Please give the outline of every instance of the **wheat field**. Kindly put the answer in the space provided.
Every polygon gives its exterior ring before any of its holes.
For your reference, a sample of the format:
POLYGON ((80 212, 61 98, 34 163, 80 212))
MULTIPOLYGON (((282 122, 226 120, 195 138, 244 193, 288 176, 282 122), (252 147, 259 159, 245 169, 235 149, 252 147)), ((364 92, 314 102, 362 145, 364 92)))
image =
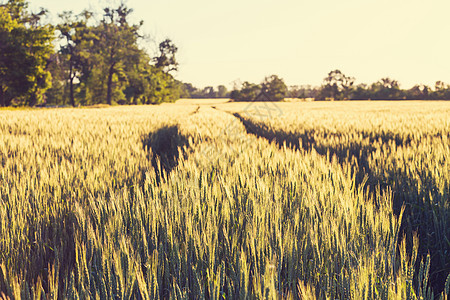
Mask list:
POLYGON ((332 102, 282 103, 228 103, 210 100, 183 100, 173 104, 100 108, 24 110, 0 110, 0 297, 7 299, 332 299, 450 299, 450 102, 332 102))

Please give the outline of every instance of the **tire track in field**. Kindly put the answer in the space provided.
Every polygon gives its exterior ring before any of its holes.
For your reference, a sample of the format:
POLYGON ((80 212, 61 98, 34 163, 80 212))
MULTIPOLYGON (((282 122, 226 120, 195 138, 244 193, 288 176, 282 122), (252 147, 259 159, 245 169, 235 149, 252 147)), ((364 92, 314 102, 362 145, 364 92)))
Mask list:
MULTIPOLYGON (((243 113, 234 113, 221 110, 214 107, 213 108, 232 115, 240 121, 246 129, 247 133, 266 140, 270 143, 274 142, 281 150, 287 147, 297 151, 302 150, 308 152, 314 150, 331 161, 335 157, 340 164, 350 163, 354 166, 355 184, 359 187, 363 185, 369 188, 370 193, 375 195, 377 190, 392 191, 394 213, 398 216, 404 204, 406 208, 403 216, 402 233, 412 237, 413 232, 418 232, 420 236, 425 237, 419 245, 419 256, 424 258, 429 251, 433 257, 431 265, 430 280, 434 289, 440 292, 445 283, 446 277, 450 269, 450 261, 440 254, 450 251, 449 238, 445 234, 443 238, 426 237, 441 223, 431 217, 435 208, 424 207, 420 199, 440 199, 444 196, 435 188, 428 190, 430 195, 424 194, 428 189, 419 189, 420 184, 417 178, 413 178, 407 173, 390 169, 377 170, 378 166, 371 163, 371 154, 381 146, 376 146, 376 142, 380 141, 385 145, 394 145, 398 147, 415 147, 415 142, 409 136, 403 137, 387 133, 380 134, 372 132, 359 132, 363 139, 368 139, 370 143, 330 144, 326 145, 315 139, 318 132, 313 129, 300 133, 294 133, 273 129, 262 121, 255 121, 248 117, 243 116, 243 113), (423 213, 426 209, 430 213, 423 213), (395 180, 396 184, 392 185, 395 180)), ((436 182, 428 178, 428 185, 434 187, 438 186, 436 182)), ((449 214, 448 208, 441 207, 444 216, 449 214)), ((326 133, 323 138, 331 138, 334 133, 326 133)), ((443 221, 444 226, 450 225, 449 221, 443 221)), ((443 138, 438 135, 433 135, 432 138, 443 138)))
MULTIPOLYGON (((226 111, 220 109, 215 106, 211 106, 211 108, 224 113, 231 115, 237 119, 244 127, 247 134, 250 134, 260 138, 266 139, 269 143, 274 142, 278 145, 280 149, 284 147, 283 146, 286 142, 286 146, 295 150, 298 150, 300 147, 293 142, 296 139, 292 137, 293 138, 282 137, 278 132, 274 132, 270 130, 268 126, 265 125, 261 126, 242 116, 241 113, 234 113, 226 111)), ((311 140, 309 144, 313 143, 315 140, 311 140)))

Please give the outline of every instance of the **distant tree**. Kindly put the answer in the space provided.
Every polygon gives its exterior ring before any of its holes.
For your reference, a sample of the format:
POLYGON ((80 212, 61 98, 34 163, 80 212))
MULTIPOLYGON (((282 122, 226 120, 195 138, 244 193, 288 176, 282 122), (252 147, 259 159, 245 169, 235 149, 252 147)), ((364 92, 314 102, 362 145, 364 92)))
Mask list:
POLYGON ((4 4, 0 5, 0 106, 10 106, 13 99, 19 104, 33 105, 42 100, 45 90, 49 88, 51 83, 51 75, 47 69, 48 62, 52 53, 53 28, 49 25, 42 25, 40 21, 42 17, 46 15, 46 10, 42 10, 36 14, 28 12, 27 8, 28 6, 27 2, 22 0, 10 0, 4 4))
POLYGON ((415 86, 408 90, 404 91, 404 92, 406 99, 413 100, 428 100, 430 97, 430 91, 431 91, 429 87, 425 85, 415 85, 415 86))
POLYGON ((397 80, 389 79, 391 78, 385 77, 387 78, 383 78, 378 82, 382 83, 380 84, 387 89, 399 89, 399 84, 397 80))
POLYGON ((159 56, 155 57, 154 59, 156 63, 155 66, 158 68, 162 69, 164 72, 169 73, 173 71, 177 71, 178 69, 178 63, 175 56, 178 49, 170 39, 165 40, 159 44, 159 56))
POLYGON ((430 98, 436 100, 449 100, 450 98, 450 86, 441 81, 437 81, 435 85, 435 89, 430 94, 430 98))
POLYGON ((342 80, 343 82, 343 78, 345 75, 339 70, 335 70, 330 72, 329 72, 328 76, 324 79, 325 85, 328 89, 330 93, 330 96, 334 99, 338 99, 340 91, 341 85, 342 80))
POLYGON ((194 98, 197 93, 198 93, 198 89, 195 87, 190 83, 183 83, 183 89, 187 95, 186 98, 194 98))
POLYGON ((250 101, 254 100, 259 93, 261 89, 261 86, 256 84, 251 83, 246 81, 242 85, 240 89, 236 89, 231 92, 230 97, 232 99, 236 101, 250 101))
POLYGON ((286 85, 283 80, 276 75, 272 75, 265 78, 261 85, 261 90, 267 94, 270 98, 271 100, 278 101, 282 100, 286 97, 287 93, 288 90, 286 85))
POLYGON ((302 99, 311 98, 315 98, 318 92, 317 88, 313 87, 310 85, 303 85, 299 86, 296 85, 288 87, 288 91, 287 96, 290 98, 298 98, 302 99))
POLYGON ((372 98, 369 88, 366 84, 360 84, 353 88, 350 99, 355 100, 367 100, 372 98))
POLYGON ((293 85, 295 86, 289 86, 288 88, 287 97, 292 98, 305 98, 300 96, 302 96, 302 92, 300 87, 297 85, 293 85))
POLYGON ((175 80, 177 89, 179 96, 179 98, 190 98, 190 94, 186 88, 186 84, 181 81, 177 80, 175 80))
POLYGON ((217 88, 217 98, 227 98, 228 96, 228 92, 227 88, 223 85, 219 85, 217 88))
POLYGON ((354 77, 349 77, 344 74, 339 70, 335 70, 328 73, 328 76, 324 80, 324 85, 322 86, 318 97, 321 99, 331 98, 335 100, 344 100, 350 98, 350 94, 352 90, 355 79, 354 77))
POLYGON ((372 84, 370 90, 371 98, 378 100, 398 100, 403 99, 404 93, 400 90, 400 86, 398 81, 391 79, 386 77, 377 82, 372 84))
POLYGON ((202 98, 216 98, 216 93, 214 89, 214 87, 210 86, 205 87, 202 91, 202 98))
POLYGON ((208 86, 202 89, 201 90, 195 87, 190 83, 179 83, 179 87, 180 95, 185 98, 195 98, 199 99, 204 98, 227 98, 229 97, 229 93, 227 89, 224 85, 220 85, 216 88, 212 87, 213 86, 208 86))
POLYGON ((341 90, 343 97, 343 98, 341 99, 346 100, 350 99, 350 94, 353 88, 354 82, 355 82, 355 78, 353 77, 343 75, 341 81, 341 90))
POLYGON ((436 91, 441 90, 447 89, 448 87, 445 83, 441 81, 437 81, 435 84, 435 89, 436 91))

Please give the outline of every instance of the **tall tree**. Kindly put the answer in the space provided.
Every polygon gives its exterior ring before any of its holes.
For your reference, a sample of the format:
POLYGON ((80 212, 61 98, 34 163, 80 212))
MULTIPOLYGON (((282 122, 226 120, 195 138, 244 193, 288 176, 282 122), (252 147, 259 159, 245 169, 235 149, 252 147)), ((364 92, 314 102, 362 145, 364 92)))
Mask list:
POLYGON ((175 56, 178 49, 170 39, 165 40, 159 44, 159 56, 158 56, 154 58, 156 67, 162 69, 165 73, 169 73, 173 71, 177 71, 178 69, 178 63, 175 56))
POLYGON ((96 44, 96 48, 106 71, 106 87, 107 91, 106 96, 106 102, 111 105, 112 101, 114 76, 121 77, 118 79, 126 80, 125 76, 118 76, 122 75, 126 64, 135 64, 139 63, 139 58, 140 52, 137 43, 139 36, 139 30, 143 23, 142 20, 139 24, 133 25, 129 24, 128 19, 133 10, 122 4, 117 9, 107 8, 104 9, 104 17, 99 26, 95 29, 96 33, 99 38, 96 44))
POLYGON ((88 62, 88 55, 85 53, 89 47, 89 42, 93 37, 89 35, 89 30, 87 23, 94 13, 86 11, 75 17, 70 10, 69 12, 63 12, 59 16, 62 22, 55 27, 59 31, 60 37, 64 43, 60 46, 60 50, 59 52, 67 65, 67 80, 69 87, 69 96, 71 105, 75 107, 74 84, 76 79, 80 80, 81 74, 86 73, 88 62))
POLYGON ((40 20, 46 13, 45 9, 35 14, 28 12, 27 7, 27 2, 23 0, 10 0, 5 4, 0 5, 0 106, 9 106, 13 99, 22 104, 34 105, 37 101, 41 100, 45 91, 50 85, 50 80, 51 76, 47 69, 47 65, 52 52, 53 28, 49 25, 42 25, 40 20))

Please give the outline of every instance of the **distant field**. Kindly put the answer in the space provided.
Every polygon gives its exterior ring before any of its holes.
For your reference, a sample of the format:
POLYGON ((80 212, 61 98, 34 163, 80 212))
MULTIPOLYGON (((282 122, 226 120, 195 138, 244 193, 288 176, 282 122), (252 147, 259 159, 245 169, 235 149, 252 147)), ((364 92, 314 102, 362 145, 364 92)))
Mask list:
POLYGON ((225 100, 203 99, 199 100, 183 99, 174 104, 81 109, 0 110, 0 293, 13 299, 46 298, 58 299, 117 298, 153 299, 157 298, 224 299, 271 298, 314 299, 433 299, 436 295, 448 300, 450 275, 450 102, 414 101, 279 102, 229 103, 225 100))
POLYGON ((185 104, 192 105, 214 105, 226 103, 230 101, 230 99, 181 99, 175 102, 178 105, 187 105, 185 104))

